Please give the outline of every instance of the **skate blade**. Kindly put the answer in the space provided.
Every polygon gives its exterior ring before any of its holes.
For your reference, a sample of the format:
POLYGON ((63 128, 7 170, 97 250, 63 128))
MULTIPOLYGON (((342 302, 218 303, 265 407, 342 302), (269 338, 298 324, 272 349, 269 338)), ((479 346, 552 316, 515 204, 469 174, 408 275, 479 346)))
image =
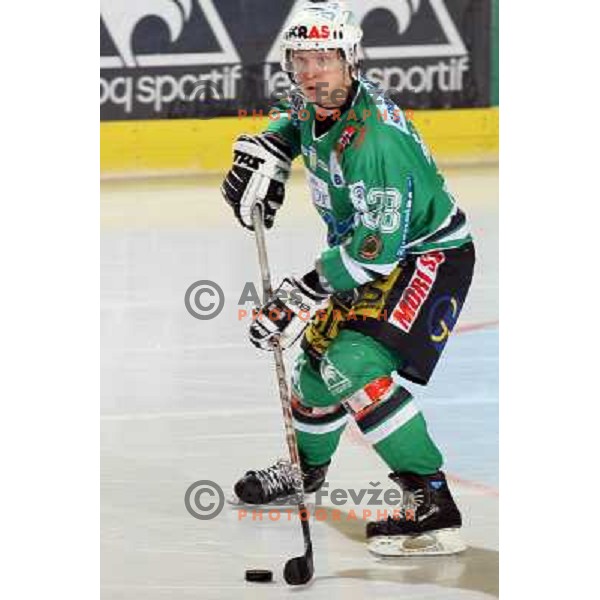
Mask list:
MULTIPOLYGON (((250 504, 243 501, 233 492, 230 497, 226 498, 226 502, 232 507, 237 508, 261 510, 274 510, 279 508, 284 509, 293 508, 297 508, 298 504, 298 500, 295 496, 291 496, 279 500, 273 503, 263 504, 250 504)), ((304 503, 308 506, 312 506, 311 500, 313 499, 314 494, 304 494, 304 503)))
POLYGON ((452 555, 463 552, 467 547, 462 538, 458 529, 445 529, 416 536, 378 536, 370 539, 367 544, 368 551, 378 556, 395 557, 452 555))

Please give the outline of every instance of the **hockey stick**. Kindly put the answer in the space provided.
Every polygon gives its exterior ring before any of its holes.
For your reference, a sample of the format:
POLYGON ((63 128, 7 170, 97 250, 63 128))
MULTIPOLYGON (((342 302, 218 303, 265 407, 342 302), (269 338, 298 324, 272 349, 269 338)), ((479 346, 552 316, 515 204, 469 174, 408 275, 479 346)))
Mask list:
MULTIPOLYGON (((286 376, 282 350, 277 337, 273 340, 273 349, 275 360, 275 364, 288 448, 291 462, 295 473, 296 489, 299 498, 298 511, 302 528, 305 552, 303 556, 293 557, 285 563, 284 574, 285 581, 290 585, 298 585, 305 584, 312 579, 314 572, 313 550, 308 519, 308 513, 305 505, 300 462, 295 431, 293 427, 290 397, 286 376)), ((256 206, 252 213, 252 218, 255 236, 264 297, 271 298, 273 294, 266 245, 263 223, 260 206, 256 206)))

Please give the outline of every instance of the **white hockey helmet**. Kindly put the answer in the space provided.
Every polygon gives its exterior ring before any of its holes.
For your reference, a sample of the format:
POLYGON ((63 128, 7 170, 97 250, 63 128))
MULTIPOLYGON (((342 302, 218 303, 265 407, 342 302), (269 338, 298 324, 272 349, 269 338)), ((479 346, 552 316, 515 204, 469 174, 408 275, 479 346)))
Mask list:
POLYGON ((360 25, 356 23, 353 13, 347 7, 344 0, 309 0, 293 15, 291 20, 284 30, 281 39, 281 65, 294 81, 292 61, 292 50, 325 50, 338 49, 342 51, 345 59, 356 74, 358 67, 358 47, 363 35, 360 25))

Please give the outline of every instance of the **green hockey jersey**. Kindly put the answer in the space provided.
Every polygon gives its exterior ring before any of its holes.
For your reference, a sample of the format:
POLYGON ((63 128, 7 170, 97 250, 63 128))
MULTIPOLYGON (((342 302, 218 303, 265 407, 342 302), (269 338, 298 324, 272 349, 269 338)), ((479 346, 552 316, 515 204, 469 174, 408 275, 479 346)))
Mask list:
POLYGON ((295 100, 279 104, 267 129, 284 137, 291 144, 295 156, 302 154, 307 173, 313 204, 327 225, 329 246, 317 260, 317 270, 333 290, 349 290, 390 273, 407 254, 419 254, 433 250, 459 247, 471 240, 465 215, 458 207, 426 146, 411 123, 394 103, 381 95, 374 84, 364 79, 359 82, 352 104, 325 133, 316 138, 315 131, 316 112, 313 105, 295 100))

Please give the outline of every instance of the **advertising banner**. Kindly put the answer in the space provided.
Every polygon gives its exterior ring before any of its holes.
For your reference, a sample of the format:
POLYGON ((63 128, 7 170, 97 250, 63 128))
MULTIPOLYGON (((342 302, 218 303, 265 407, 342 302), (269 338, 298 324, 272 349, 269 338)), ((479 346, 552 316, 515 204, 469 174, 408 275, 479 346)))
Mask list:
MULTIPOLYGON (((100 88, 101 120, 106 121, 185 118, 202 119, 238 114, 238 110, 265 111, 289 86, 287 75, 281 70, 278 40, 291 15, 306 0, 101 0, 100 39, 100 88)), ((490 60, 491 0, 347 0, 364 29, 362 48, 362 74, 377 83, 403 108, 419 109, 481 107, 490 105, 490 60)))

